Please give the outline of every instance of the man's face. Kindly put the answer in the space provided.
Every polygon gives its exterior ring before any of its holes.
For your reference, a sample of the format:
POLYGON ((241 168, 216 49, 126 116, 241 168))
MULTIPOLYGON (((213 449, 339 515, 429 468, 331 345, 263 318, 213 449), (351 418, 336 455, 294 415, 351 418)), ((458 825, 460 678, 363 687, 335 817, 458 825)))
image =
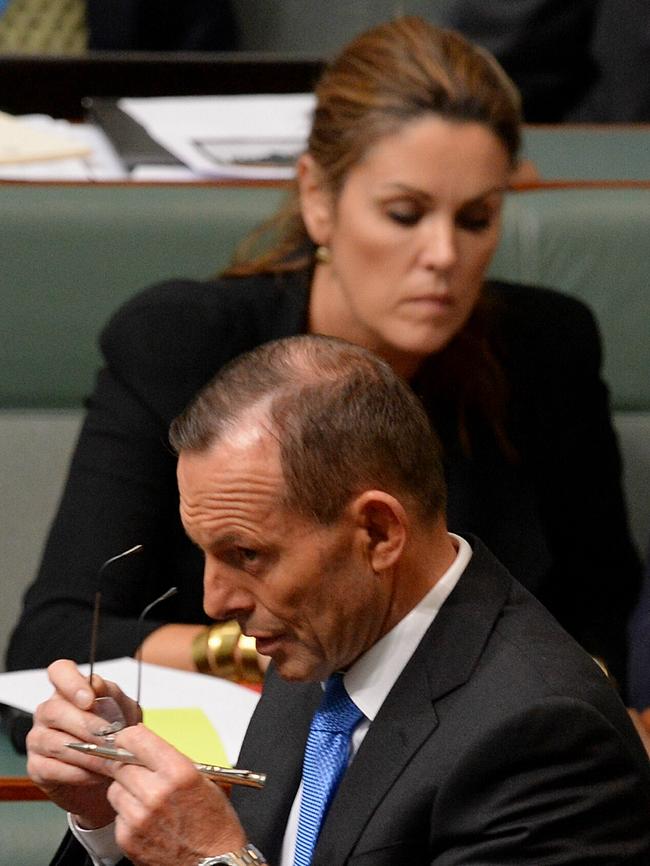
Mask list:
POLYGON ((268 432, 248 428, 202 453, 184 451, 179 458, 178 469, 181 517, 188 536, 205 552, 204 608, 213 619, 237 618, 244 633, 256 637, 258 652, 272 657, 280 674, 288 680, 324 680, 332 671, 346 668, 379 638, 387 613, 387 602, 381 591, 380 581, 368 563, 366 530, 347 511, 333 526, 323 527, 281 507, 280 500, 284 486, 277 445, 268 432))

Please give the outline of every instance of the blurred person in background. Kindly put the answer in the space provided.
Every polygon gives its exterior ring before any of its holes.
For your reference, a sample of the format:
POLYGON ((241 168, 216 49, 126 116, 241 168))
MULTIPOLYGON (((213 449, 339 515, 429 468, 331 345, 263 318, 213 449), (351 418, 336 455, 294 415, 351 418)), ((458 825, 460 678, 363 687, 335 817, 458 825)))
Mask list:
POLYGON ((620 459, 610 417, 606 387, 600 377, 601 347, 593 316, 581 302, 551 290, 488 280, 487 270, 499 240, 503 198, 518 164, 521 118, 519 93, 494 59, 456 33, 439 29, 417 18, 401 18, 371 30, 351 42, 320 78, 311 134, 286 206, 218 279, 204 282, 176 280, 144 290, 116 312, 100 338, 104 359, 37 577, 25 596, 23 611, 8 648, 8 669, 43 666, 62 655, 80 662, 87 659, 92 606, 102 562, 135 544, 144 544, 144 554, 115 564, 102 578, 103 610, 97 651, 100 659, 134 654, 140 643, 144 660, 239 679, 265 666, 235 624, 210 624, 201 607, 202 556, 184 534, 179 517, 174 457, 166 443, 168 424, 227 361, 273 338, 312 332, 343 338, 380 354, 414 388, 440 437, 449 492, 448 515, 452 531, 476 533, 588 651, 603 660, 623 687, 626 667, 625 625, 638 592, 641 565, 630 541, 620 479, 620 459), (173 584, 180 591, 139 628, 137 619, 144 607, 173 584))

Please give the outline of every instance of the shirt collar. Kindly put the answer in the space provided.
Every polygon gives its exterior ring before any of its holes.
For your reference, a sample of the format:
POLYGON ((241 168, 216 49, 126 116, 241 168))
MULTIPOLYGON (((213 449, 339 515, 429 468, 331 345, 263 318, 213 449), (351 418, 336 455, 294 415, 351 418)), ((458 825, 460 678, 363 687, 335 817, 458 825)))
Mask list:
POLYGON ((344 676, 344 683, 349 696, 368 720, 373 721, 379 709, 443 604, 455 586, 471 559, 472 549, 466 540, 455 534, 449 533, 458 552, 452 564, 431 589, 411 611, 385 635, 356 661, 344 676))

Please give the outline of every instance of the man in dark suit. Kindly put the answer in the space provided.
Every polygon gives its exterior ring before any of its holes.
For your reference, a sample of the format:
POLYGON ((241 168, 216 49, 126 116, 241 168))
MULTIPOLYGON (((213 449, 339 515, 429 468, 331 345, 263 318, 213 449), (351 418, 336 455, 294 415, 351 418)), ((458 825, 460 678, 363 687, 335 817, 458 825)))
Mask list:
POLYGON ((237 39, 235 18, 229 0, 144 0, 87 0, 87 20, 89 35, 89 45, 90 49, 119 50, 187 51, 191 50, 214 51, 235 50, 237 39))
MULTIPOLYGON (((176 751, 138 724, 120 731, 115 741, 135 754, 143 766, 119 765, 63 749, 70 737, 96 741, 97 720, 90 713, 94 696, 72 662, 55 662, 50 671, 57 693, 37 710, 29 742, 31 776, 70 814, 72 831, 54 859, 60 866, 85 862, 87 848, 102 865, 118 862, 122 853, 141 866, 262 863, 469 866, 473 864, 648 864, 650 855, 650 763, 621 703, 600 669, 478 541, 448 534, 445 521, 445 490, 438 446, 418 400, 389 366, 357 346, 312 335, 268 343, 224 368, 172 425, 171 442, 177 451, 181 514, 186 531, 205 553, 204 604, 212 618, 235 618, 274 661, 242 750, 240 763, 269 774, 264 791, 234 789, 231 803, 176 751), (338 752, 322 759, 323 715, 335 729, 338 752), (354 715, 344 735, 337 724, 343 712, 354 715)), ((115 697, 129 722, 136 722, 139 709, 113 685, 96 679, 94 693, 115 697)))
POLYGON ((458 0, 442 3, 436 19, 442 24, 459 30, 492 51, 516 83, 522 94, 525 120, 532 123, 583 122, 647 122, 650 118, 650 81, 647 70, 650 59, 650 18, 647 0, 573 0, 569 3, 558 0, 458 0))

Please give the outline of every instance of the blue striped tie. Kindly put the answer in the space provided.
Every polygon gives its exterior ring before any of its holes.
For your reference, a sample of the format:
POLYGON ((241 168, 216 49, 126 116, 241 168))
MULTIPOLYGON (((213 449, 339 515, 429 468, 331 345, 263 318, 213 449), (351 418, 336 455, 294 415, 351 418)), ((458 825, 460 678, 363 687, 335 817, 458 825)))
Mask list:
POLYGON ((353 730, 364 715, 353 703, 346 691, 340 673, 331 676, 327 682, 323 699, 312 720, 304 757, 302 778, 303 786, 295 850, 294 866, 310 866, 320 829, 347 765, 350 739, 353 730))

